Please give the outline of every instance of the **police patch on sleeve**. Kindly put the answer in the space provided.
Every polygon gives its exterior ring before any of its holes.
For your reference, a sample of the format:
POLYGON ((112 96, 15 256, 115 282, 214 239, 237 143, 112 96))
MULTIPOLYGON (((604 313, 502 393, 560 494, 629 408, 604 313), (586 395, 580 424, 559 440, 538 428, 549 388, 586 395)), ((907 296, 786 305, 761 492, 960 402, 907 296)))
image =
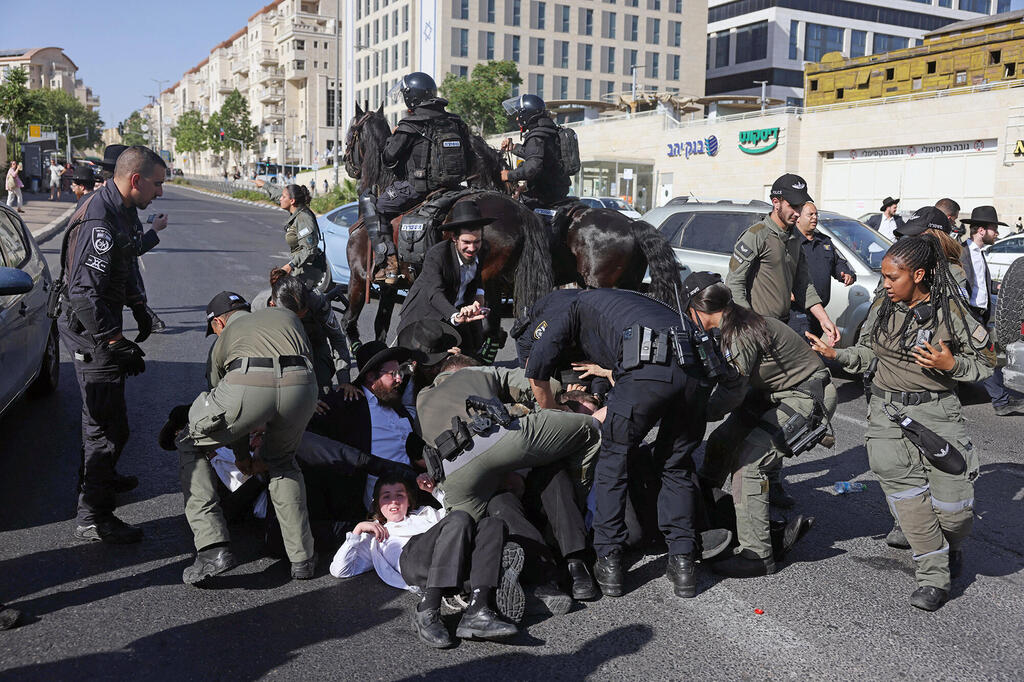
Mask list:
POLYGON ((93 228, 92 237, 92 245, 95 252, 101 255, 107 253, 113 247, 113 238, 110 232, 106 227, 99 226, 93 228))
POLYGON ((307 235, 311 232, 310 228, 306 227, 304 228, 298 232, 298 237, 303 237, 307 235))
POLYGON ((102 273, 106 273, 109 265, 107 261, 93 254, 88 254, 85 260, 85 265, 90 268, 102 273))
POLYGON ((750 260, 754 256, 754 251, 747 244, 742 241, 737 241, 734 251, 735 258, 745 262, 750 260))
POLYGON ((540 340, 549 325, 546 321, 542 321, 534 330, 533 335, 534 340, 540 340))

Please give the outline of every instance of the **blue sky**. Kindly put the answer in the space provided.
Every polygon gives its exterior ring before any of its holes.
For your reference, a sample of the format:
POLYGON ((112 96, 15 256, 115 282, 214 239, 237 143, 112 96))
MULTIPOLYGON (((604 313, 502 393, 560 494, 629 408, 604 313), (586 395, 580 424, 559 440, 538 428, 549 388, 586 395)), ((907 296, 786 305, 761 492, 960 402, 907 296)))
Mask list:
MULTIPOLYGON (((244 26, 249 16, 267 3, 257 0, 96 0, 92 3, 64 0, 37 0, 27 3, 22 1, 18 10, 6 8, 0 21, 0 48, 62 47, 79 68, 79 75, 101 100, 101 115, 107 127, 111 127, 148 101, 145 95, 156 93, 158 86, 151 78, 168 80, 164 87, 171 85, 188 69, 207 57, 211 48, 244 26)), ((1013 0, 1013 9, 1024 9, 1024 0, 1013 0)))

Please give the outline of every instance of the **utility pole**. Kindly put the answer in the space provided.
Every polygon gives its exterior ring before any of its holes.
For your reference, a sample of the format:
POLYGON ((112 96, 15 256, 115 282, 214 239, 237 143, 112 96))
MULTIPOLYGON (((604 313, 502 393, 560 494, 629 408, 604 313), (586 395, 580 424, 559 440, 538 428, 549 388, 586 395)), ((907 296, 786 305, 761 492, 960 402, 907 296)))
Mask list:
POLYGON ((766 87, 769 81, 766 80, 762 81, 754 81, 755 84, 761 84, 760 111, 763 116, 764 115, 766 106, 766 87))
POLYGON ((636 73, 637 69, 641 69, 645 68, 645 64, 635 64, 635 63, 630 66, 632 81, 632 88, 631 93, 633 102, 632 107, 635 114, 637 107, 637 78, 636 73))
POLYGON ((65 119, 66 129, 66 162, 71 164, 71 142, 69 122, 69 116, 66 112, 64 115, 65 119))
POLYGON ((340 114, 339 100, 340 96, 339 88, 340 80, 341 46, 341 0, 336 0, 335 42, 336 64, 336 75, 334 83, 334 94, 333 92, 334 106, 334 182, 335 186, 339 186, 339 136, 340 114))
POLYGON ((158 93, 156 97, 158 108, 158 117, 159 115, 158 126, 159 133, 158 140, 159 148, 157 151, 159 155, 164 146, 163 133, 162 95, 163 88, 163 84, 167 83, 170 81, 165 79, 163 80, 152 78, 150 79, 158 84, 158 93))

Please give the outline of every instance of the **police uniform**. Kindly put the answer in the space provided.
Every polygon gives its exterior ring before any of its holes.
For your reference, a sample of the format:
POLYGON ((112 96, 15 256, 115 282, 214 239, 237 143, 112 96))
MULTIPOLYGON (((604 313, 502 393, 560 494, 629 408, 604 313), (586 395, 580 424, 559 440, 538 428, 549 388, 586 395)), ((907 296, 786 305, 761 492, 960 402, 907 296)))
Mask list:
MULTIPOLYGON (((809 277, 818 295, 823 306, 827 306, 831 297, 831 279, 841 280, 843 274, 849 274, 856 282, 856 276, 849 264, 836 248, 830 237, 815 230, 809 238, 804 237, 801 245, 807 265, 809 277)), ((802 295, 797 295, 790 311, 803 316, 805 324, 798 324, 791 316, 790 325, 800 334, 808 330, 818 337, 824 333, 817 319, 802 313, 807 309, 802 295)))
POLYGON ((561 171, 561 157, 558 145, 558 126, 547 115, 538 117, 535 123, 530 124, 521 144, 514 145, 511 152, 516 156, 523 159, 523 163, 508 173, 508 179, 513 182, 526 181, 526 188, 522 196, 544 208, 557 204, 567 197, 572 181, 561 171))
POLYGON ((774 571, 769 523, 768 474, 781 468, 783 459, 788 454, 780 428, 795 414, 810 421, 815 411, 826 422, 836 409, 836 392, 823 361, 798 334, 781 321, 765 317, 771 341, 771 354, 764 353, 754 338, 741 333, 725 354, 744 380, 728 388, 720 387, 712 396, 708 406, 708 421, 718 421, 731 411, 730 416, 709 436, 701 476, 716 487, 722 488, 727 475, 732 474, 732 495, 736 510, 737 537, 741 556, 746 559, 761 559, 758 575, 774 571))
MULTIPOLYGON (((238 461, 249 459, 249 434, 257 429, 266 429, 259 455, 269 469, 269 491, 282 532, 286 552, 293 565, 313 558, 313 541, 307 516, 305 486, 295 455, 306 426, 314 412, 317 398, 316 380, 310 365, 310 345, 300 321, 292 312, 281 308, 269 308, 251 313, 241 308, 231 314, 210 355, 210 390, 199 394, 189 409, 189 424, 177 439, 186 517, 192 530, 197 551, 229 543, 229 534, 216 494, 216 475, 206 456, 222 444, 232 448, 238 461)), ((224 314, 213 310, 207 316, 224 314)))
POLYGON ((126 526, 112 516, 116 506, 114 485, 116 477, 115 467, 129 435, 125 398, 125 377, 128 372, 136 374, 144 369, 141 350, 126 339, 108 343, 122 332, 122 308, 145 301, 134 269, 135 253, 129 230, 135 211, 125 207, 120 192, 112 181, 86 197, 74 214, 62 251, 63 270, 67 287, 67 305, 57 321, 62 343, 72 354, 82 399, 83 468, 76 535, 80 539, 131 542, 141 539, 141 531, 126 526))
POLYGON ((836 360, 849 372, 864 372, 873 358, 879 360, 871 387, 866 442, 870 467, 879 478, 889 506, 912 548, 918 588, 930 587, 949 592, 951 552, 958 553, 973 524, 974 484, 979 468, 978 457, 965 430, 960 402, 955 391, 956 382, 975 382, 992 375, 992 358, 974 349, 989 345, 988 333, 969 315, 965 321, 955 310, 949 327, 941 318, 940 308, 932 313, 939 317, 931 344, 937 348, 941 339, 955 354, 955 366, 949 371, 928 370, 916 364, 910 350, 922 325, 912 318, 904 338, 887 339, 885 332, 895 335, 911 313, 906 303, 898 303, 878 343, 872 338, 882 300, 878 300, 869 312, 857 345, 836 351, 836 360), (885 412, 886 405, 930 429, 960 451, 967 460, 966 470, 960 475, 947 474, 933 467, 885 412))
MULTIPOLYGON (((285 240, 290 250, 290 258, 288 263, 291 267, 291 274, 299 279, 311 290, 316 290, 323 280, 327 270, 326 255, 321 245, 322 239, 316 217, 308 206, 297 206, 285 225, 285 240)), ((267 187, 272 200, 278 200, 284 189, 268 185, 267 187)))

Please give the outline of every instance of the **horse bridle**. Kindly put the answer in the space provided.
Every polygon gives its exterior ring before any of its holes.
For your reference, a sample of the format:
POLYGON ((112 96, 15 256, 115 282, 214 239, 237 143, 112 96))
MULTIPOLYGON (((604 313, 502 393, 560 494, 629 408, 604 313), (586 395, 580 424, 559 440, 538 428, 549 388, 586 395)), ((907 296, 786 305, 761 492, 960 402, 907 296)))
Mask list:
POLYGON ((354 179, 360 179, 362 168, 362 157, 360 139, 361 129, 372 112, 365 113, 352 124, 351 137, 346 147, 343 158, 347 174, 354 179))

